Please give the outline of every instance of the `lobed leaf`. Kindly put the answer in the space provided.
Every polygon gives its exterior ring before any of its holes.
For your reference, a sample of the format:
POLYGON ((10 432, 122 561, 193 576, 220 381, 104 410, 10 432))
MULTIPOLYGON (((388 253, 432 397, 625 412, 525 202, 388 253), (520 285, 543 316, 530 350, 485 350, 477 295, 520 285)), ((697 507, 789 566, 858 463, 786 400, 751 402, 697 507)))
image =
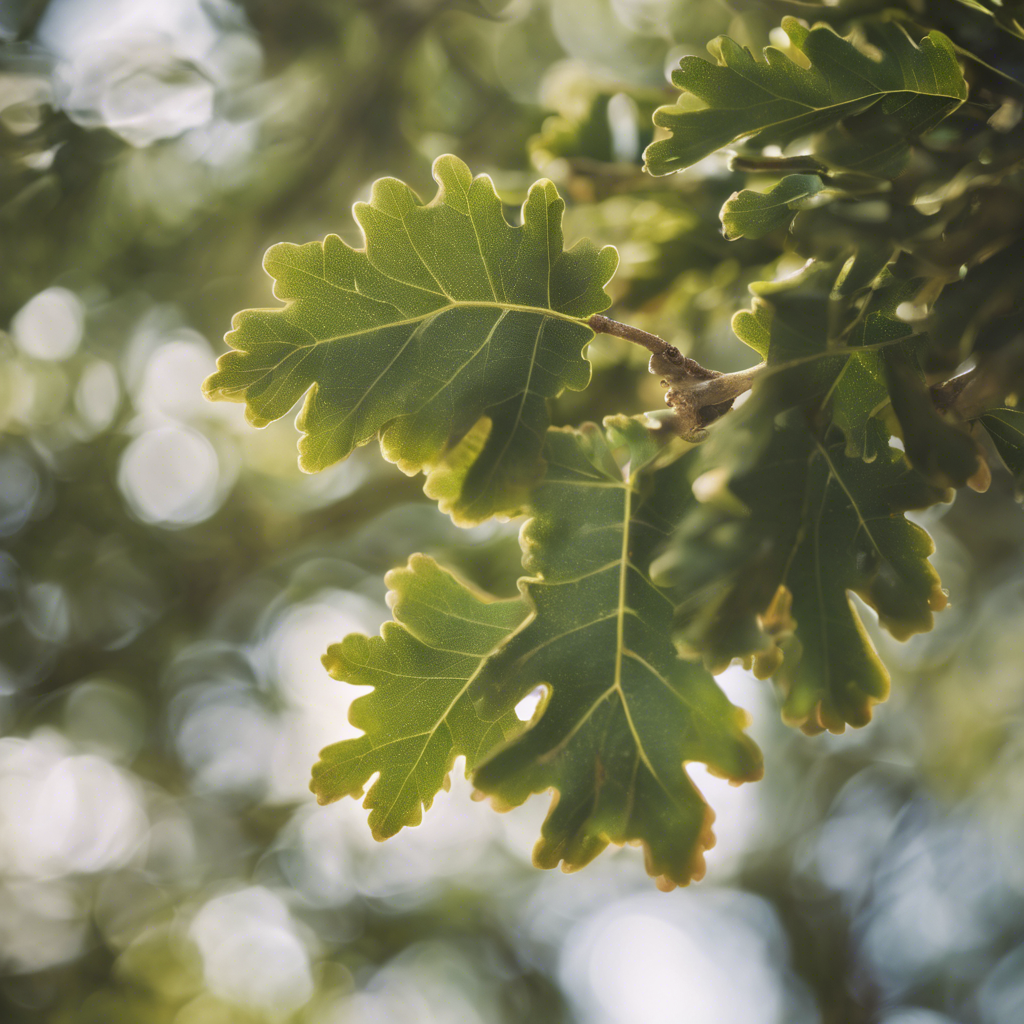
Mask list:
POLYGON ((724 35, 714 40, 707 47, 718 63, 687 55, 673 74, 673 82, 684 94, 676 107, 662 107, 654 115, 655 124, 671 132, 669 138, 652 143, 645 152, 646 166, 653 175, 678 171, 743 138, 757 145, 785 144, 837 126, 842 120, 871 111, 872 125, 856 124, 857 145, 818 147, 831 165, 876 173, 897 174, 909 153, 907 140, 933 128, 966 99, 967 88, 950 40, 938 31, 932 31, 916 45, 898 24, 874 21, 869 27, 869 40, 878 49, 879 57, 870 56, 824 25, 810 28, 788 16, 781 24, 795 48, 810 65, 805 68, 774 46, 764 49, 764 61, 757 61, 749 51, 724 35), (866 145, 874 133, 885 135, 881 147, 866 146, 869 165, 862 166, 866 145))
POLYGON ((772 402, 750 400, 734 421, 721 426, 734 432, 734 450, 758 437, 766 438, 730 463, 717 462, 714 481, 696 480, 695 489, 704 502, 686 518, 669 552, 654 565, 655 580, 675 587, 682 596, 677 620, 685 650, 702 653, 718 671, 734 657, 750 659, 759 677, 773 676, 784 692, 783 718, 809 732, 867 724, 872 705, 886 698, 890 681, 849 595, 855 594, 878 613, 879 623, 899 640, 930 629, 947 600, 928 558, 935 546, 925 531, 905 518, 905 511, 927 507, 951 496, 916 472, 898 450, 889 448, 870 463, 846 455, 846 441, 837 430, 820 442, 800 409, 771 417, 772 402))
POLYGON ((936 410, 918 362, 905 352, 895 348, 883 352, 888 392, 894 414, 899 423, 905 451, 909 462, 930 481, 940 487, 959 488, 970 482, 975 489, 986 490, 989 482, 987 465, 976 442, 960 425, 949 421, 936 410))
POLYGON ((521 727, 511 711, 492 722, 480 721, 468 696, 469 685, 485 657, 521 623, 528 611, 521 600, 496 601, 474 591, 425 555, 413 555, 406 568, 388 573, 389 599, 395 621, 384 624, 380 638, 354 634, 331 646, 322 661, 332 677, 350 684, 375 687, 372 692, 353 701, 348 715, 352 724, 364 730, 364 735, 326 747, 313 769, 310 787, 321 805, 348 796, 360 797, 372 774, 381 773, 366 795, 371 832, 379 841, 394 835, 403 827, 418 824, 440 788, 447 788, 447 778, 457 756, 465 756, 468 774, 491 749, 521 727))
POLYGON ((843 438, 821 443, 814 438, 807 465, 804 517, 786 571, 778 585, 791 595, 790 627, 775 639, 784 658, 774 677, 785 693, 783 718, 811 733, 825 729, 840 733, 847 724, 859 726, 870 721, 872 705, 887 697, 890 679, 849 596, 854 593, 878 613, 879 623, 900 641, 933 627, 933 612, 944 609, 947 598, 928 559, 935 549, 930 536, 920 527, 908 521, 902 513, 951 499, 951 495, 926 481, 895 448, 871 464, 845 455, 843 438))
POLYGON ((516 511, 543 470, 540 453, 549 419, 545 399, 587 386, 591 368, 581 352, 594 335, 584 320, 611 303, 603 289, 618 263, 615 249, 582 241, 564 252, 561 225, 564 204, 551 181, 536 182, 523 205, 521 227, 508 225, 489 177, 477 176, 452 155, 434 161, 438 195, 426 205, 403 182, 386 178, 375 183, 371 200, 354 208, 367 245, 354 250, 335 235, 304 245, 280 244, 269 249, 263 262, 285 307, 237 313, 227 340, 232 347, 204 386, 209 398, 245 401, 248 420, 259 427, 281 417, 305 394, 297 425, 304 434, 299 445, 301 469, 313 473, 341 459, 379 433, 383 454, 407 473, 428 472, 426 491, 461 523, 516 511))
POLYGON ((687 761, 702 761, 715 773, 737 782, 761 777, 759 750, 743 733, 746 714, 731 704, 703 667, 679 660, 671 642, 672 603, 650 578, 647 567, 653 553, 668 537, 687 499, 686 457, 659 468, 647 431, 618 416, 604 433, 594 426, 548 431, 548 474, 532 500, 533 517, 523 528, 524 567, 533 574, 519 584, 531 613, 510 639, 487 659, 470 688, 484 716, 496 714, 539 685, 549 693, 528 729, 497 749, 476 771, 473 783, 500 806, 518 806, 532 794, 552 789, 556 793, 533 855, 536 865, 573 870, 584 867, 610 843, 643 845, 648 871, 664 885, 684 884, 703 875, 703 851, 713 844, 712 813, 684 769, 687 761), (628 449, 629 466, 624 472, 614 458, 617 446, 628 449))
POLYGON ((887 427, 867 410, 884 386, 884 377, 859 382, 853 371, 868 375, 878 354, 903 351, 906 325, 889 315, 898 293, 873 292, 847 323, 848 305, 839 299, 845 277, 835 280, 834 268, 816 267, 787 281, 755 286, 755 308, 736 317, 737 333, 766 357, 769 369, 756 381, 750 399, 717 427, 693 463, 693 489, 700 502, 688 510, 670 547, 653 566, 655 581, 674 588, 678 600, 677 627, 681 649, 719 670, 736 657, 752 660, 756 674, 775 677, 785 691, 784 717, 810 731, 864 724, 888 689, 888 677, 848 596, 855 593, 878 612, 880 623, 900 639, 932 627, 932 613, 946 602, 928 557, 934 548, 927 534, 902 514, 950 499, 951 493, 912 468, 903 453, 890 445, 887 427), (850 424, 856 420, 861 444, 851 452, 850 424), (846 424, 847 436, 829 422, 846 424))

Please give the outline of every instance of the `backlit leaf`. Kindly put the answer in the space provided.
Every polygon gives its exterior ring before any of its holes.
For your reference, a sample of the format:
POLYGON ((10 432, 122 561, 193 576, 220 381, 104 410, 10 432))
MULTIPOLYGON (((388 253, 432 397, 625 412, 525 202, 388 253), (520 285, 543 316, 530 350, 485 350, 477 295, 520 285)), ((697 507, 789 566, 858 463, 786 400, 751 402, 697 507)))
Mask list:
POLYGON ((758 749, 742 732, 747 716, 730 703, 703 667, 679 660, 671 642, 672 604, 650 580, 647 567, 654 551, 665 542, 688 499, 685 456, 659 469, 647 436, 637 423, 619 416, 606 434, 595 427, 548 431, 548 475, 534 497, 532 517, 521 532, 525 567, 531 574, 520 585, 532 613, 508 641, 487 660, 470 688, 484 715, 494 714, 539 685, 549 693, 529 728, 498 749, 476 772, 473 783, 500 806, 521 805, 531 794, 553 789, 556 793, 533 856, 539 866, 573 870, 585 866, 610 843, 639 843, 645 850, 648 871, 666 885, 683 884, 703 874, 703 851, 712 844, 711 813, 683 767, 690 761, 706 763, 713 772, 736 781, 758 779, 762 770, 758 749))
POLYGON ((437 196, 427 205, 404 183, 391 178, 375 182, 371 202, 354 207, 367 245, 353 250, 335 235, 304 245, 280 244, 269 249, 264 264, 285 307, 237 313, 227 340, 232 347, 204 386, 208 397, 244 401, 249 421, 260 427, 284 415, 302 396, 300 467, 313 473, 343 458, 379 433, 382 452, 406 473, 431 472, 426 488, 456 520, 469 523, 516 510, 543 469, 540 454, 548 418, 546 399, 587 385, 591 368, 581 352, 593 335, 584 320, 611 302, 603 289, 617 265, 616 250, 582 241, 564 252, 560 220, 565 206, 550 181, 536 182, 523 206, 521 228, 508 225, 489 177, 473 178, 463 162, 447 155, 434 162, 437 196))
POLYGON ((725 236, 731 240, 742 237, 759 238, 788 223, 800 205, 821 192, 824 186, 819 176, 811 174, 792 174, 786 176, 768 191, 763 193, 746 189, 733 193, 722 208, 721 219, 725 236))
MULTIPOLYGON (((670 138, 654 142, 644 154, 650 173, 663 174, 684 168, 741 139, 750 139, 755 145, 784 144, 831 128, 844 119, 870 111, 886 129, 897 129, 885 138, 889 153, 871 152, 871 168, 833 161, 834 165, 874 171, 881 162, 887 173, 895 173, 905 159, 908 140, 934 127, 966 99, 967 89, 950 40, 934 30, 916 45, 898 24, 871 22, 867 38, 879 49, 876 60, 824 25, 810 29, 794 18, 785 18, 782 24, 793 45, 810 63, 806 69, 775 47, 767 47, 760 63, 745 47, 722 35, 707 46, 717 63, 686 55, 673 75, 673 83, 685 93, 678 106, 658 109, 654 123, 672 132, 670 138)), ((871 137, 861 125, 860 138, 871 137)), ((864 147, 851 154, 858 160, 864 147)))
POLYGON ((497 601, 478 594, 424 555, 414 555, 406 568, 391 572, 387 578, 394 621, 384 624, 379 638, 352 634, 330 648, 322 661, 332 676, 349 684, 374 686, 372 693, 357 698, 350 707, 349 720, 364 731, 364 735, 325 747, 313 769, 311 788, 321 804, 347 796, 359 797, 372 774, 381 773, 366 795, 370 829, 377 839, 389 838, 405 826, 416 825, 446 782, 456 757, 463 755, 469 772, 491 748, 521 727, 514 713, 508 713, 491 722, 480 721, 466 692, 484 657, 506 638, 525 617, 528 609, 520 599, 497 601))

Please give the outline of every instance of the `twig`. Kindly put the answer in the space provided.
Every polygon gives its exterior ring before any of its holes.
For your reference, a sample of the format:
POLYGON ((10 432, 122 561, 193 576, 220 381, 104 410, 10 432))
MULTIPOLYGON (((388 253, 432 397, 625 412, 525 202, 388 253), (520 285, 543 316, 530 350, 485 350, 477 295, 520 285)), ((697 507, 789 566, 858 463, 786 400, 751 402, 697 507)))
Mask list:
MULTIPOLYGON (((658 336, 641 329, 595 313, 587 323, 596 332, 618 337, 646 348, 651 354, 649 370, 662 376, 661 384, 666 388, 666 404, 676 412, 675 428, 684 439, 694 442, 705 438, 707 426, 728 411, 737 397, 749 390, 758 376, 770 369, 763 363, 732 373, 723 373, 705 367, 658 336)), ((1015 389, 1024 370, 1024 346, 1024 342, 1008 346, 996 356, 960 375, 930 387, 931 400, 939 414, 953 413, 963 420, 973 420, 987 409, 1000 404, 1008 391, 1015 389)), ((845 350, 813 354, 793 361, 790 365, 811 359, 874 350, 905 341, 901 338, 845 350)))
POLYGON ((651 353, 650 372, 662 375, 662 385, 666 387, 666 404, 675 410, 677 417, 677 430, 682 437, 690 441, 701 440, 706 434, 706 427, 730 409, 735 399, 749 389, 757 375, 764 369, 764 364, 733 373, 724 373, 706 368, 656 335, 600 315, 593 315, 588 323, 594 331, 622 338, 643 346, 651 353))
POLYGON ((710 379, 719 375, 716 371, 706 369, 695 360, 683 355, 676 347, 671 345, 658 336, 633 326, 619 322, 599 314, 595 314, 587 321, 594 332, 607 334, 627 340, 643 346, 654 355, 660 356, 699 379, 710 379))

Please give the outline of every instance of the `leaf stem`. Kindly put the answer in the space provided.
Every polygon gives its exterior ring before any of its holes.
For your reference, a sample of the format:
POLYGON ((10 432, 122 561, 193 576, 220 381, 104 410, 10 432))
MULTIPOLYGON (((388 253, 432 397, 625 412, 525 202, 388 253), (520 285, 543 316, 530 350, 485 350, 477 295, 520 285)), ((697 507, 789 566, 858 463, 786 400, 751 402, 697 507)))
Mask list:
POLYGON ((707 380, 720 375, 717 371, 706 369, 695 360, 682 354, 675 346, 671 345, 658 336, 633 326, 619 322, 599 314, 590 317, 588 323, 592 330, 624 339, 643 346, 655 356, 659 356, 688 373, 696 379, 707 380))
POLYGON ((809 156, 783 157, 770 157, 759 154, 755 155, 744 155, 736 154, 729 159, 729 169, 734 171, 755 172, 800 173, 826 175, 830 168, 809 156))
MULTIPOLYGON (((685 439, 692 442, 703 440, 708 425, 728 411, 737 397, 749 390, 762 373, 784 368, 780 366, 770 368, 764 363, 731 373, 723 373, 703 366, 657 335, 596 313, 586 322, 596 332, 610 335, 641 345, 651 353, 649 370, 662 376, 662 383, 666 388, 666 404, 676 412, 675 430, 685 439)), ((976 418, 987 409, 999 404, 1008 389, 1006 382, 1019 375, 1024 364, 1024 345, 1021 351, 1014 351, 1015 359, 1004 356, 1003 362, 1013 364, 993 374, 993 366, 976 366, 965 373, 934 385, 930 389, 932 401, 939 413, 954 412, 966 421, 976 418)), ((849 357, 859 352, 880 349, 905 342, 907 336, 874 344, 817 353, 790 361, 785 367, 825 357, 849 357)))

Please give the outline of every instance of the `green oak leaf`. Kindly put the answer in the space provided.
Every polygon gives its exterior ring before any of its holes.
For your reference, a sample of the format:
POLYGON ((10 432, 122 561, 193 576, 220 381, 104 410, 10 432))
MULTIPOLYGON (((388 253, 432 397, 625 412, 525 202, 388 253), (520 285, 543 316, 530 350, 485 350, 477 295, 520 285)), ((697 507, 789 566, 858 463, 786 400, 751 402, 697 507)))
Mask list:
POLYGON ((330 648, 322 661, 332 676, 347 683, 375 688, 352 702, 348 716, 365 734, 325 747, 313 769, 310 787, 322 805, 345 796, 360 797, 370 776, 380 773, 365 798, 371 832, 379 840, 395 835, 402 827, 418 824, 439 790, 445 788, 456 756, 465 756, 469 773, 487 752, 522 726, 512 711, 491 722, 478 718, 467 691, 484 658, 520 624, 528 612, 522 600, 494 600, 476 592, 424 555, 413 555, 406 568, 392 571, 386 578, 394 620, 383 625, 380 638, 351 634, 330 648))
MULTIPOLYGON (((888 133, 893 125, 897 130, 886 142, 891 153, 871 152, 872 167, 857 169, 895 173, 908 152, 906 140, 933 128, 967 98, 967 88, 952 45, 945 35, 933 30, 916 45, 898 23, 870 22, 867 37, 881 55, 876 60, 826 26, 808 27, 789 16, 781 23, 792 44, 810 63, 806 69, 775 47, 765 48, 763 61, 757 61, 747 48, 722 35, 707 46, 717 63, 686 55, 673 75, 673 83, 685 93, 677 106, 660 108, 654 115, 655 124, 672 132, 669 138, 654 142, 645 152, 646 168, 655 175, 682 169, 741 139, 750 139, 755 145, 784 144, 832 128, 844 119, 870 111, 888 133)), ((866 135, 863 124, 857 134, 866 135)))
POLYGON ((547 441, 548 476, 534 494, 531 517, 521 534, 527 578, 519 583, 531 614, 505 644, 487 659, 470 688, 484 717, 497 714, 539 685, 548 692, 527 730, 500 747, 475 771, 474 785, 502 808, 522 804, 532 793, 556 791, 533 856, 537 866, 576 870, 586 865, 610 843, 643 845, 648 871, 664 886, 686 883, 703 875, 703 852, 714 842, 709 826, 714 817, 685 770, 686 761, 702 761, 715 773, 737 782, 761 777, 760 751, 742 731, 747 715, 731 704, 704 668, 678 659, 671 640, 672 604, 650 580, 647 567, 654 551, 665 542, 689 497, 685 474, 688 455, 662 466, 647 431, 623 416, 607 420, 608 434, 591 424, 579 429, 551 429, 547 441))
POLYGON ((881 454, 887 455, 889 446, 883 431, 874 430, 874 421, 889 403, 890 395, 887 387, 886 358, 891 353, 898 353, 903 360, 912 359, 914 347, 923 343, 924 337, 896 315, 901 304, 910 300, 920 291, 920 282, 906 282, 895 279, 888 271, 883 271, 866 297, 847 339, 847 346, 857 351, 850 355, 834 385, 831 409, 833 420, 846 437, 846 456, 872 461, 881 454))
MULTIPOLYGON (((947 603, 929 556, 935 548, 925 530, 906 519, 903 513, 949 500, 952 495, 913 470, 902 453, 890 447, 870 463, 847 455, 845 437, 835 428, 820 442, 802 409, 779 414, 770 377, 716 435, 716 448, 698 462, 693 491, 702 502, 686 516, 669 550, 653 564, 654 582, 673 587, 680 596, 677 623, 683 653, 702 653, 716 672, 736 657, 747 659, 761 679, 772 675, 784 693, 783 719, 809 732, 863 725, 871 719, 871 707, 889 694, 889 677, 849 596, 854 593, 878 613, 880 624, 899 640, 932 629, 934 613, 947 603)), ((878 420, 870 429, 885 432, 878 420)))
POLYGON ((591 367, 581 353, 593 335, 586 318, 611 304, 603 289, 618 263, 615 249, 582 241, 564 252, 561 225, 564 204, 551 181, 534 183, 523 206, 521 227, 508 225, 489 177, 472 175, 458 158, 443 155, 433 163, 438 195, 426 205, 403 182, 387 178, 375 182, 370 202, 355 205, 355 216, 365 235, 365 249, 353 249, 335 235, 303 245, 281 244, 270 247, 263 262, 284 308, 246 310, 236 315, 226 340, 232 346, 204 387, 209 398, 245 401, 248 421, 259 427, 281 417, 305 394, 298 420, 300 468, 313 473, 343 458, 378 433, 383 454, 407 473, 428 472, 426 489, 458 522, 469 523, 517 511, 543 470, 540 453, 549 419, 545 399, 587 386, 591 367))
POLYGON ((885 266, 878 273, 874 254, 868 254, 866 272, 858 274, 858 257, 850 257, 836 275, 835 264, 813 264, 801 274, 787 280, 751 285, 755 298, 753 310, 737 313, 733 323, 738 334, 761 353, 770 366, 817 355, 817 364, 813 369, 819 383, 831 381, 820 403, 847 438, 846 455, 870 461, 889 450, 888 432, 875 429, 875 420, 893 413, 910 463, 939 488, 960 487, 972 479, 980 467, 978 446, 964 430, 940 416, 928 394, 917 354, 928 340, 897 314, 903 303, 912 303, 925 283, 919 279, 900 280, 885 266), (859 298, 855 306, 849 305, 850 298, 859 298))
POLYGON ((651 565, 654 581, 670 589, 676 601, 675 624, 677 645, 685 657, 702 660, 713 673, 723 670, 733 658, 759 656, 758 675, 769 675, 777 665, 774 639, 786 616, 768 612, 776 596, 803 519, 808 436, 801 408, 778 411, 792 405, 793 393, 806 385, 804 380, 788 380, 793 374, 780 373, 756 382, 748 400, 713 430, 692 463, 692 490, 698 501, 688 508, 671 543, 651 565))
MULTIPOLYGON (((636 162, 642 150, 653 139, 654 131, 652 120, 653 112, 664 99, 659 91, 631 90, 628 94, 613 90, 601 89, 585 100, 584 109, 549 116, 543 123, 540 131, 528 140, 528 149, 536 166, 542 167, 553 159, 561 158, 606 163, 623 161, 636 162), (613 115, 628 117, 630 126, 635 129, 635 138, 630 138, 629 150, 624 151, 617 145, 612 129, 613 115), (621 105, 617 113, 612 105, 617 96, 621 105)), ((577 107, 580 98, 574 96, 573 108, 577 107)))
POLYGON ((1024 492, 1024 412, 1016 408, 1004 407, 990 410, 979 418, 988 433, 1000 457, 1013 477, 1018 493, 1024 492))
POLYGON ((734 332, 772 367, 797 362, 805 366, 803 374, 785 379, 800 384, 790 405, 805 401, 813 390, 821 393, 820 406, 831 413, 832 420, 847 437, 846 455, 871 461, 889 448, 888 438, 872 428, 872 423, 890 403, 886 363, 888 352, 908 362, 926 338, 897 316, 898 307, 917 296, 922 282, 898 280, 885 266, 885 255, 860 251, 844 262, 812 263, 801 273, 778 282, 759 282, 750 286, 755 299, 751 309, 738 312, 733 319, 734 332))
POLYGON ((1019 39, 1024 39, 1024 5, 1018 0, 987 0, 987 4, 976 0, 955 0, 963 6, 994 19, 997 25, 1009 34, 1015 36, 1019 39))
POLYGON ((725 237, 732 240, 742 237, 761 238, 790 221, 794 212, 825 188, 821 178, 814 174, 791 174, 786 176, 767 192, 762 193, 747 189, 733 193, 723 206, 720 215, 725 237))
POLYGON ((888 696, 889 677, 849 596, 854 593, 878 613, 879 623, 899 641, 933 628, 933 613, 943 609, 948 601, 929 559, 935 548, 930 536, 902 514, 952 499, 950 493, 930 483, 894 448, 871 463, 847 457, 842 436, 822 443, 814 440, 807 467, 804 515, 781 587, 792 596, 788 614, 794 622, 778 642, 783 659, 774 676, 785 694, 784 719, 811 733, 825 729, 840 733, 846 725, 861 726, 870 720, 872 706, 888 696))
POLYGON ((698 502, 687 510, 672 543, 651 569, 657 582, 671 588, 677 599, 677 642, 686 656, 701 657, 716 672, 736 657, 752 661, 756 674, 775 677, 785 693, 784 717, 810 731, 864 724, 888 688, 888 677, 848 596, 854 592, 878 612, 880 623, 899 639, 931 628, 933 614, 946 600, 928 558, 934 547, 926 533, 903 517, 905 512, 949 500, 952 492, 929 481, 890 442, 890 434, 875 407, 885 402, 885 376, 878 358, 891 351, 903 352, 915 343, 894 310, 913 291, 869 259, 867 271, 857 270, 856 258, 841 265, 815 265, 786 280, 753 286, 754 307, 734 317, 735 332, 767 361, 746 402, 718 424, 693 460, 691 479, 698 502))
MULTIPOLYGON (((751 398, 732 422, 722 424, 715 467, 696 479, 693 490, 703 501, 684 521, 668 552, 653 566, 656 582, 673 586, 681 596, 677 621, 684 651, 701 652, 720 670, 735 656, 748 660, 761 678, 773 676, 785 695, 783 717, 810 733, 867 724, 874 704, 886 698, 890 679, 849 596, 854 593, 877 612, 880 624, 899 640, 932 628, 933 614, 947 604, 937 575, 928 558, 935 548, 927 533, 903 515, 951 498, 951 493, 929 483, 894 447, 870 462, 846 454, 846 440, 837 429, 820 442, 802 409, 775 415, 769 392, 751 398), (731 463, 722 455, 728 448, 735 454, 731 463)), ((882 434, 884 427, 876 421, 871 428, 882 434)))

